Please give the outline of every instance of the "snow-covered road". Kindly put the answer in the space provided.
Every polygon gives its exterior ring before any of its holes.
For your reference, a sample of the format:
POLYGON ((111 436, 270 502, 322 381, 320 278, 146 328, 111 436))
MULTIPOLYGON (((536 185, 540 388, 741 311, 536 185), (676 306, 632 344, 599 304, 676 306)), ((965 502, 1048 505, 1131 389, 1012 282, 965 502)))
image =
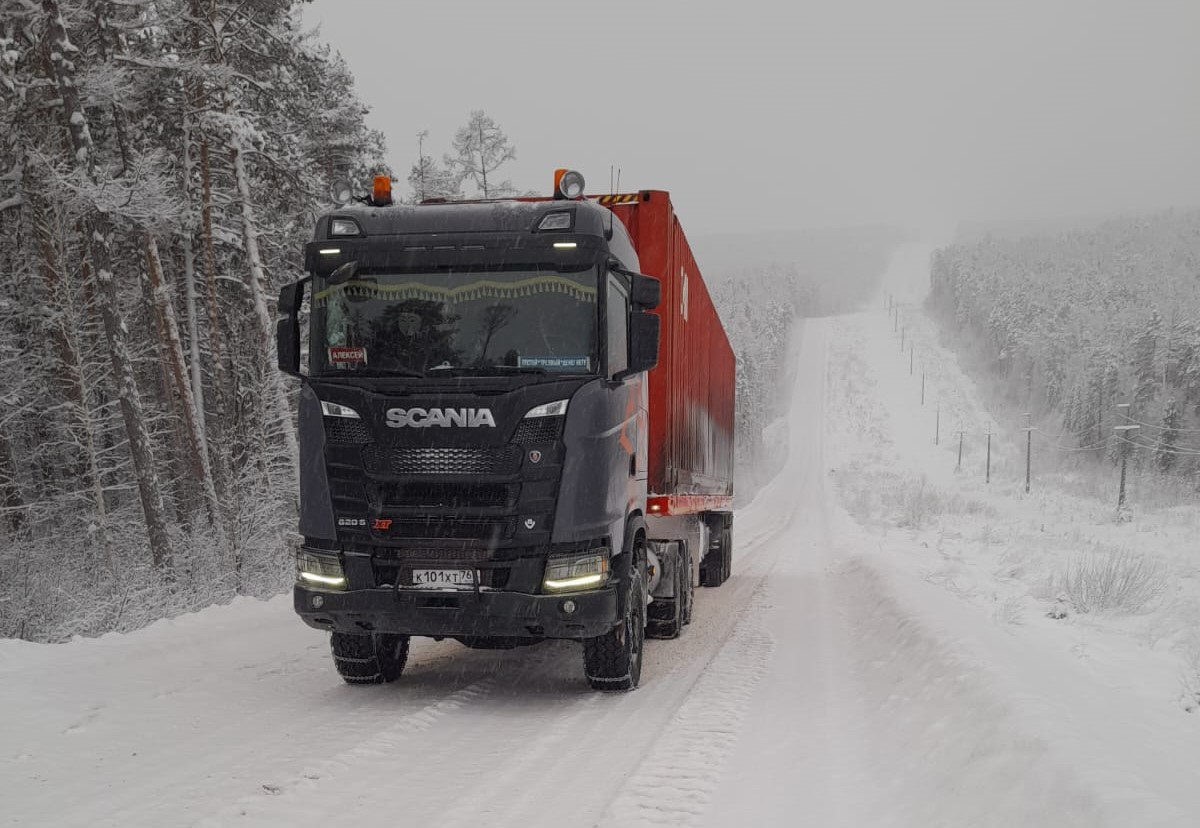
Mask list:
POLYGON ((648 642, 642 688, 610 696, 585 689, 577 644, 553 643, 506 652, 472 651, 452 642, 416 641, 405 677, 394 685, 354 688, 343 685, 330 666, 326 638, 295 619, 288 596, 264 603, 247 600, 156 625, 137 633, 51 646, 0 641, 0 825, 153 827, 359 825, 518 826, 739 825, 886 826, 1187 825, 1186 804, 1145 801, 1144 820, 1129 823, 1128 801, 1114 809, 1029 723, 1019 706, 1040 700, 996 694, 988 667, 957 655, 877 560, 879 551, 831 499, 825 433, 828 356, 836 320, 810 320, 797 335, 785 465, 778 476, 736 519, 735 576, 718 590, 698 590, 694 621, 679 640, 648 642))

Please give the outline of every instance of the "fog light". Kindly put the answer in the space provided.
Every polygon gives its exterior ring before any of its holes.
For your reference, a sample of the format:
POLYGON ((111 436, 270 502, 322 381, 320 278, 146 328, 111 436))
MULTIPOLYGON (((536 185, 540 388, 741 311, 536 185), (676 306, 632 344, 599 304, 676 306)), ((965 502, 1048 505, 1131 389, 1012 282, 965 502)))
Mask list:
POLYGON ((577 608, 576 603, 572 600, 568 599, 561 603, 561 607, 564 613, 569 614, 573 614, 577 608))
POLYGON ((311 600, 311 604, 314 609, 319 609, 323 607, 325 600, 323 596, 319 595, 314 595, 311 600))

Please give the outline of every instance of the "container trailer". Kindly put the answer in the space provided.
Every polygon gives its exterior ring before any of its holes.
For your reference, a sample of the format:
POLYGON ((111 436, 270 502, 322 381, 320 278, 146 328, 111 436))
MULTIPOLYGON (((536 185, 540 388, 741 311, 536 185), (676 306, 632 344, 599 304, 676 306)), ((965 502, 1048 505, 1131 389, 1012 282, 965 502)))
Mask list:
POLYGON ((320 218, 305 252, 305 277, 280 291, 277 340, 279 368, 299 379, 300 507, 294 607, 306 624, 329 632, 334 665, 351 685, 394 681, 403 673, 411 636, 450 637, 472 648, 509 648, 551 639, 581 640, 586 680, 597 690, 629 690, 639 684, 645 636, 674 639, 691 619, 694 586, 720 586, 731 573, 735 363, 732 350, 667 192, 654 190, 586 197, 580 174, 559 169, 552 197, 394 205, 388 178, 376 178, 371 195, 353 200, 344 186, 339 207, 320 218))

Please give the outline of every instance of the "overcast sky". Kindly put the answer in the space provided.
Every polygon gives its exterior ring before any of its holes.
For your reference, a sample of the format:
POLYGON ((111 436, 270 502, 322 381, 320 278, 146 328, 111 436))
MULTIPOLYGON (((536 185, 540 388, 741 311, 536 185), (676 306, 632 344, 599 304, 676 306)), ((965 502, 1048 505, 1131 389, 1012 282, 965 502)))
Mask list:
POLYGON ((1200 203, 1200 0, 895 0, 891 2, 708 0, 558 0, 316 0, 305 18, 350 62, 360 95, 373 111, 369 122, 387 135, 392 165, 403 178, 417 155, 416 134, 428 128, 427 153, 440 156, 472 109, 484 109, 500 123, 519 151, 504 173, 523 189, 548 189, 555 166, 581 169, 594 192, 608 192, 610 166, 621 167, 621 190, 669 189, 690 233, 890 222, 941 228, 954 221, 1094 214, 1200 203))

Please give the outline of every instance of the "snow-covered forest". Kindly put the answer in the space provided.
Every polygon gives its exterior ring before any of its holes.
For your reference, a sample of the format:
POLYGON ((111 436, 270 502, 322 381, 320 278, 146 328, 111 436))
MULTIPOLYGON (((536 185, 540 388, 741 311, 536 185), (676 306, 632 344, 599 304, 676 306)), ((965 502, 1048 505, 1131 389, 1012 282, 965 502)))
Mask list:
POLYGON ((0 399, 0 635, 44 639, 130 627, 235 595, 274 593, 291 578, 285 535, 295 525, 295 441, 285 386, 273 365, 273 296, 279 285, 297 278, 303 244, 335 176, 364 177, 382 168, 383 137, 367 128, 347 65, 302 29, 294 0, 246 3, 175 0, 154 3, 6 2, 0 20, 0 399))
MULTIPOLYGON (((277 288, 299 276, 302 248, 336 178, 362 183, 386 168, 383 136, 367 127, 347 64, 301 25, 296 2, 104 4, 49 0, 41 5, 5 1, 0 36, 0 159, 0 400, 0 635, 44 641, 130 628, 244 594, 266 596, 289 586, 293 574, 288 538, 296 522, 295 441, 289 393, 273 364, 273 301, 277 288)), ((743 467, 759 458, 762 428, 775 417, 788 333, 796 316, 820 307, 815 272, 801 277, 795 267, 762 266, 719 280, 715 291, 740 359, 738 448, 743 467)), ((519 191, 498 170, 517 151, 491 116, 473 111, 440 163, 428 154, 423 134, 403 198, 512 195, 519 191)))
POLYGON ((1038 420, 1062 425, 1062 443, 1112 457, 1125 447, 1136 466, 1200 480, 1200 362, 1200 212, 1191 209, 1112 220, 1088 230, 1012 239, 992 239, 940 249, 932 257, 932 290, 927 302, 962 355, 994 377, 1015 409, 1032 412, 1038 420))

